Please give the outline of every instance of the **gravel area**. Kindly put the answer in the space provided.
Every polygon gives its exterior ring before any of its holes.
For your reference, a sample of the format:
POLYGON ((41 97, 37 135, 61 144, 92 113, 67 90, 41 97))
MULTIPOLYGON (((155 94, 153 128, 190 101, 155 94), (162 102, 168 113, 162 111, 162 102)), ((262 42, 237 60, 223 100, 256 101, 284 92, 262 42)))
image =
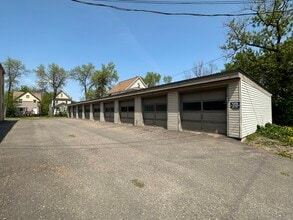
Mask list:
POLYGON ((219 135, 194 132, 180 132, 151 127, 137 127, 129 125, 118 125, 73 119, 40 119, 38 120, 20 120, 15 123, 0 122, 0 219, 293 219, 293 160, 256 149, 236 140, 219 135))

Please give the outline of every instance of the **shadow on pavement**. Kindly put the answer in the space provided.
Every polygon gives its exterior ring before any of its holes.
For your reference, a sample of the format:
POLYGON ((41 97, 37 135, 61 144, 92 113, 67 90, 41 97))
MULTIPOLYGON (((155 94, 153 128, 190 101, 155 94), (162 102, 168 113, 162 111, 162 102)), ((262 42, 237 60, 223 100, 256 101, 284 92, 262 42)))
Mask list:
POLYGON ((7 121, 0 121, 0 144, 2 141, 12 128, 18 121, 19 120, 11 120, 7 121))

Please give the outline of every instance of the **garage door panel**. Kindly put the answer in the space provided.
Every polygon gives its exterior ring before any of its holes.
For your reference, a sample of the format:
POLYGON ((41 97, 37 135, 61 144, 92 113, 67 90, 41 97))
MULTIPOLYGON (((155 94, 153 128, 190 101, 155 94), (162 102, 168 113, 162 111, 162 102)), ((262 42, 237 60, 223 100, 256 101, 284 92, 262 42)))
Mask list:
POLYGON ((149 119, 154 120, 155 118, 155 113, 153 112, 144 112, 144 119, 149 119))
POLYGON ((202 120, 207 122, 209 121, 222 123, 226 123, 226 112, 204 112, 203 115, 202 120))
POLYGON ((182 128, 185 130, 191 130, 200 131, 201 129, 201 121, 182 121, 182 128))
POLYGON ((156 115, 156 119, 159 120, 167 120, 167 113, 165 112, 157 112, 156 115))
POLYGON ((182 120, 190 120, 188 121, 192 120, 190 121, 195 120, 199 120, 200 122, 201 118, 201 112, 185 112, 182 114, 181 115, 182 120))
POLYGON ((215 89, 203 91, 186 93, 181 95, 181 118, 182 128, 188 130, 194 130, 212 132, 217 133, 226 134, 227 124, 227 116, 226 109, 227 107, 225 103, 226 97, 226 88, 221 88, 219 89, 215 89))
POLYGON ((209 132, 222 134, 226 134, 226 128, 227 130, 226 124, 218 123, 203 123, 202 126, 203 126, 203 130, 209 132))

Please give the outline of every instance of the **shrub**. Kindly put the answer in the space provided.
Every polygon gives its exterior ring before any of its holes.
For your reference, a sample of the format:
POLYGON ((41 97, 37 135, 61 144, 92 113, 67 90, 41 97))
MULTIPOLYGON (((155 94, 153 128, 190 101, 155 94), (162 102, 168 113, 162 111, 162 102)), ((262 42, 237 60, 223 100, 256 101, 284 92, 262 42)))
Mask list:
POLYGON ((277 125, 268 123, 264 126, 258 126, 257 129, 256 133, 260 134, 271 139, 275 139, 281 141, 290 146, 293 146, 293 129, 292 127, 282 126, 277 125))

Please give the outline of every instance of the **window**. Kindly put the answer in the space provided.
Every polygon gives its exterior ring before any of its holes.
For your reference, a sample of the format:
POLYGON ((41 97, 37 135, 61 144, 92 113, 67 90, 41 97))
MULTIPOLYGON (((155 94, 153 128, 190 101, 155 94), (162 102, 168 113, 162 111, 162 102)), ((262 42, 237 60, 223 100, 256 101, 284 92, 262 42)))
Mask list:
POLYGON ((161 105, 156 105, 156 111, 167 111, 167 105, 165 104, 159 104, 161 105))
POLYGON ((22 99, 20 99, 19 98, 18 103, 22 103, 22 99))
POLYGON ((114 107, 109 107, 111 108, 105 108, 105 111, 108 112, 114 112, 114 107))
POLYGON ((121 107, 121 112, 127 112, 127 107, 121 107))
POLYGON ((63 97, 63 94, 61 92, 61 97, 63 97))
POLYGON ((33 100, 34 103, 36 103, 36 100, 33 100))
POLYGON ((58 104, 58 100, 56 100, 55 103, 58 104))
POLYGON ((201 102, 185 102, 187 103, 183 103, 183 111, 200 111, 201 109, 201 102))
POLYGON ((147 112, 151 112, 155 111, 155 106, 153 105, 144 105, 144 111, 147 112))
POLYGON ((208 102, 203 102, 203 110, 226 110, 226 105, 225 101, 212 101, 208 102))
POLYGON ((94 112, 100 112, 100 108, 94 108, 94 112))
POLYGON ((129 106, 128 108, 128 112, 134 112, 134 106, 129 106))
POLYGON ((26 95, 26 98, 30 98, 30 96, 28 95, 26 95))

